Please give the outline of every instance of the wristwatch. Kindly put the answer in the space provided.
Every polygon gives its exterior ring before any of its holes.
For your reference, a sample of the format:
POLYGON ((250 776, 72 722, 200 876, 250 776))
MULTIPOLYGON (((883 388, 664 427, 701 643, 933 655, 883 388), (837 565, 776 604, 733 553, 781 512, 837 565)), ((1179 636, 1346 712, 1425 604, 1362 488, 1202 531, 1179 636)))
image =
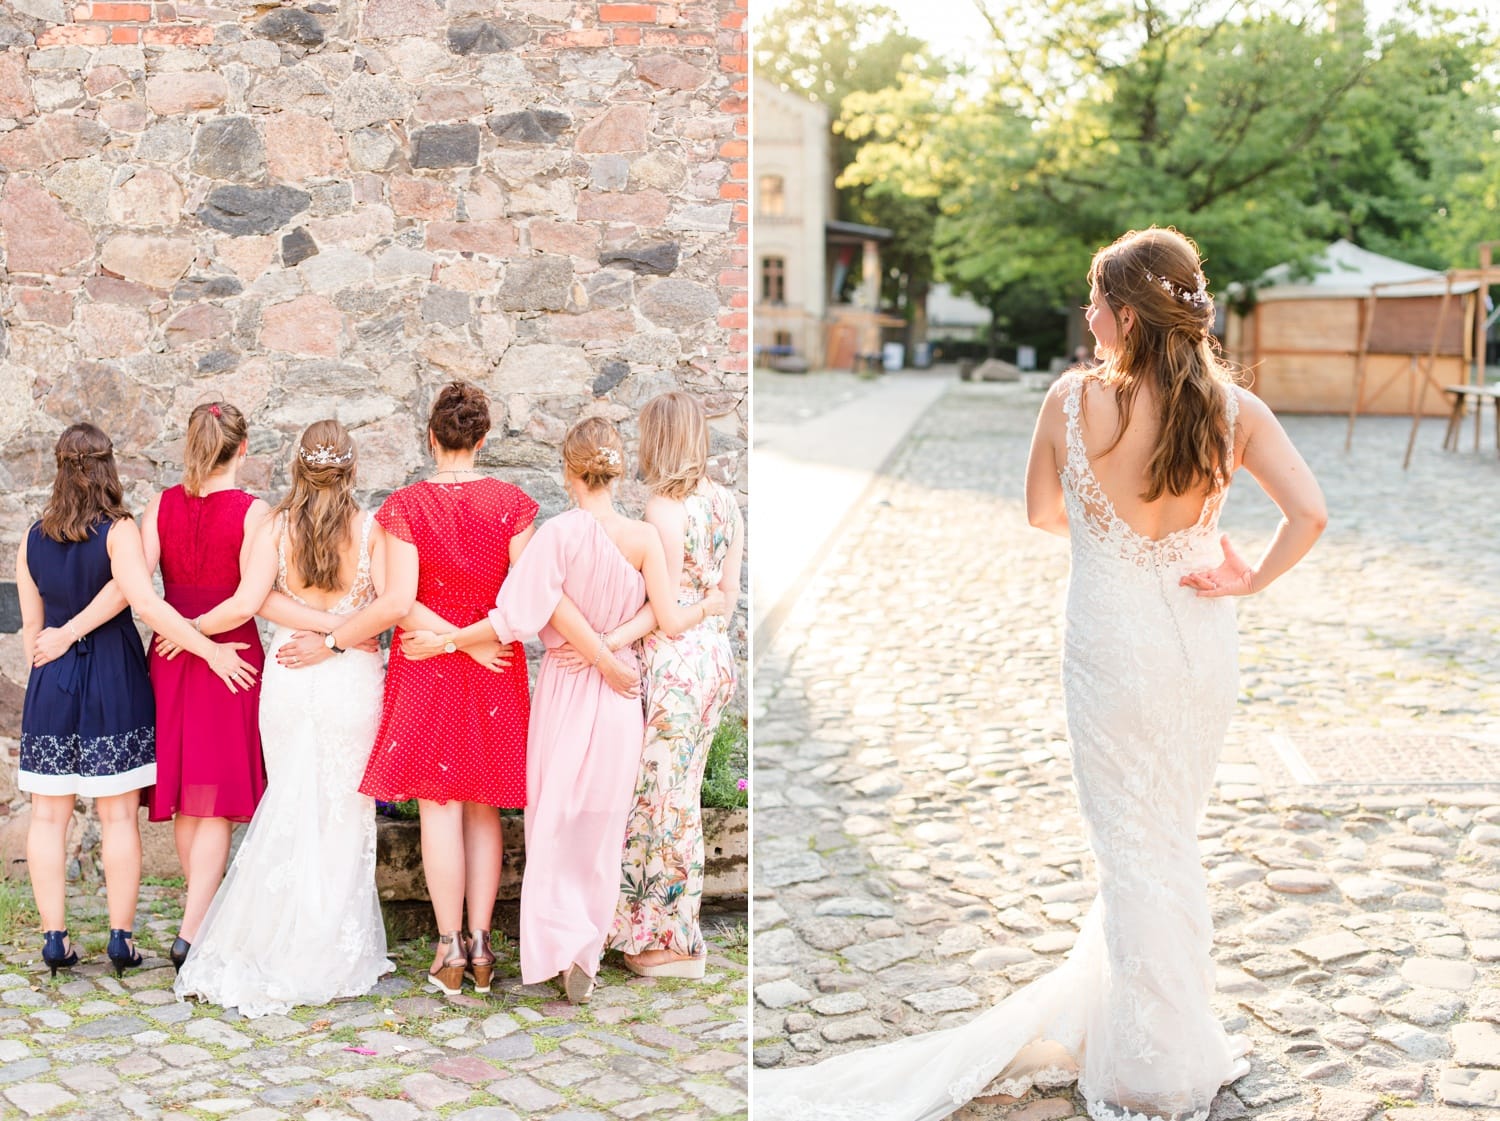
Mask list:
POLYGON ((332 630, 325 635, 324 644, 328 649, 337 654, 341 654, 346 651, 341 647, 337 645, 332 630))
POLYGON ((453 654, 458 650, 455 642, 449 639, 444 645, 443 652, 447 654, 453 654))

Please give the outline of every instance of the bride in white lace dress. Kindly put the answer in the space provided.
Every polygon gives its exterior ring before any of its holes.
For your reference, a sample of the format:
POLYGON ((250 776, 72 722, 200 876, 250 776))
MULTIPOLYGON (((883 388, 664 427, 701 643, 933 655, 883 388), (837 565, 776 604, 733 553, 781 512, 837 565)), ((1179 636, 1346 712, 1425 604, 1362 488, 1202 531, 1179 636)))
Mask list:
POLYGON ((1154 229, 1125 235, 1093 260, 1088 317, 1101 365, 1065 375, 1050 391, 1038 420, 1027 475, 1027 511, 1033 525, 1071 538, 1071 572, 1066 603, 1063 682, 1074 777, 1101 888, 1062 966, 966 1024, 803 1067, 757 1072, 753 1093, 756 1121, 937 1121, 985 1089, 1009 1095, 1076 1077, 1090 1116, 1098 1121, 1204 1121, 1218 1088, 1248 1072, 1246 1040, 1227 1036, 1212 1011, 1211 917, 1196 836, 1237 692, 1237 633, 1232 596, 1258 592, 1307 553, 1327 521, 1321 491, 1274 416, 1255 396, 1236 387, 1211 348, 1213 310, 1195 247, 1175 231, 1154 229), (1285 515, 1259 564, 1248 565, 1217 532, 1218 517, 1234 470, 1248 469, 1285 515))
MULTIPOLYGON (((263 675, 259 722, 269 784, 174 986, 179 996, 196 996, 254 1017, 364 994, 391 968, 375 882, 376 839, 373 800, 357 791, 380 717, 384 669, 374 642, 345 651, 330 650, 310 666, 288 667, 269 656, 263 675)), ((303 433, 292 465, 290 493, 258 532, 237 594, 204 616, 249 617, 271 593, 287 596, 301 609, 278 610, 278 617, 296 618, 300 627, 325 631, 376 599, 384 574, 383 533, 353 499, 355 449, 343 426, 332 420, 314 423, 303 433)), ((293 629, 278 624, 269 643, 272 654, 291 637, 293 629)))

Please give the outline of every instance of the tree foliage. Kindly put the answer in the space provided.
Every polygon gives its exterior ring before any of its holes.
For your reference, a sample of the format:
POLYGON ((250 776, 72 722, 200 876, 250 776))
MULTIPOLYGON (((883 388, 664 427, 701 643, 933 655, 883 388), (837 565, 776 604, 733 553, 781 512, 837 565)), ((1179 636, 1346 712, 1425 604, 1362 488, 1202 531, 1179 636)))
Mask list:
MULTIPOLYGON (((862 78, 838 84, 839 130, 849 145, 841 180, 855 192, 851 201, 901 232, 913 259, 925 252, 928 271, 1009 318, 1018 338, 1038 316, 1059 325, 1058 312, 1080 302, 1090 255, 1128 229, 1173 224, 1199 241, 1214 288, 1252 280, 1277 263, 1304 261, 1334 237, 1430 266, 1473 264, 1474 241, 1499 237, 1500 167, 1496 52, 1478 19, 1409 1, 1384 27, 1366 31, 1361 7, 1344 5, 1335 28, 1324 4, 1305 0, 978 0, 995 34, 985 80, 912 63, 877 85, 872 76, 889 71, 890 53, 878 54, 868 83, 858 62, 867 46, 890 41, 890 32, 849 39, 835 54, 835 70, 862 78)), ((798 0, 808 11, 829 7, 825 0, 798 0)), ((902 266, 919 276, 924 265, 914 260, 902 266)))

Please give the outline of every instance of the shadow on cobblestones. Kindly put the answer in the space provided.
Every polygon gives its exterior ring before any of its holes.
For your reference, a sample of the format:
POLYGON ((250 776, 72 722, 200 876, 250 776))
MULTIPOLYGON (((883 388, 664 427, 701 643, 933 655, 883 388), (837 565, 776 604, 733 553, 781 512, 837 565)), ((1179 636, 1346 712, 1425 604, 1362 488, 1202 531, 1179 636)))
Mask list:
MULTIPOLYGON (((1364 417, 1347 455, 1341 418, 1292 418, 1285 423, 1328 492, 1331 526, 1307 562, 1240 610, 1242 694, 1201 836, 1215 919, 1221 1017, 1255 1041, 1252 1072, 1218 1096, 1213 1120, 1302 1121, 1445 1121, 1500 1115, 1500 753, 1480 750, 1500 733, 1500 521, 1495 508, 1500 466, 1493 456, 1439 452, 1440 430, 1429 424, 1410 472, 1400 470, 1407 420, 1364 417)), ((1052 968, 1070 946, 1095 888, 1071 785, 1058 675, 1067 544, 1027 528, 1021 503, 1026 448, 1040 397, 1011 386, 955 385, 918 425, 757 663, 755 686, 755 1063, 805 1063, 850 1048, 960 1021, 1052 968)), ((1245 554, 1256 555, 1276 526, 1276 509, 1242 473, 1220 524, 1245 554)), ((1070 1118, 1083 1106, 1066 1090, 1013 1103, 981 1098, 957 1117, 1070 1118)))

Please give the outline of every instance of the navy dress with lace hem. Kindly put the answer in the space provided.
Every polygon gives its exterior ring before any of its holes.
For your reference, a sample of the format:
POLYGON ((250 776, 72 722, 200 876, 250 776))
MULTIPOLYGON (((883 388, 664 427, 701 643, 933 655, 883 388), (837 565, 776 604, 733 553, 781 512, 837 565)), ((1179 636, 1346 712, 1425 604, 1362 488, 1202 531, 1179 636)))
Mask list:
MULTIPOLYGON (((69 647, 58 659, 31 669, 24 701, 18 786, 21 791, 47 795, 109 796, 152 786, 155 780, 155 710, 143 642, 128 607, 69 647)), ((111 522, 100 520, 83 542, 57 542, 43 534, 39 523, 32 525, 27 538, 27 568, 43 599, 45 627, 65 627, 113 577, 106 543, 111 522)))

